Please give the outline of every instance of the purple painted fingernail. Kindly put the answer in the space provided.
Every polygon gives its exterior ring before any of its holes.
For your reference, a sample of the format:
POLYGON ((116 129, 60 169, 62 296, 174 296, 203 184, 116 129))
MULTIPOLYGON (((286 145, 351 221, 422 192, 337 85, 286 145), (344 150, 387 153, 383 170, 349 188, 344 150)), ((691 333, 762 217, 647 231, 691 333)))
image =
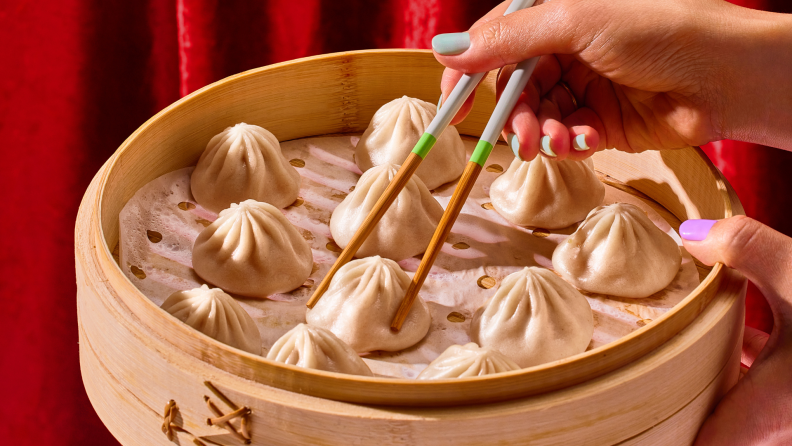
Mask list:
POLYGON ((690 241, 701 241, 705 239, 713 225, 717 222, 717 220, 695 219, 691 219, 683 222, 680 226, 679 231, 681 238, 690 241))

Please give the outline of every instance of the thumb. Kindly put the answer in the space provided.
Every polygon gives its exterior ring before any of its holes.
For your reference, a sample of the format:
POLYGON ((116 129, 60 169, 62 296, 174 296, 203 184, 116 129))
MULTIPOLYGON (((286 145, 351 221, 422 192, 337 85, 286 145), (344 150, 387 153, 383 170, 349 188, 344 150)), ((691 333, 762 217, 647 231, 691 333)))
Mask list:
POLYGON ((485 72, 537 56, 556 53, 561 54, 571 54, 582 48, 579 27, 574 26, 579 8, 559 2, 548 2, 540 5, 518 11, 511 14, 478 22, 467 32, 436 35, 432 41, 432 47, 439 62, 448 67, 467 73, 485 72))
POLYGON ((741 272, 756 285, 768 301, 774 314, 776 327, 790 326, 792 322, 792 252, 792 239, 750 218, 743 216, 737 216, 715 222, 711 220, 687 220, 680 227, 680 234, 684 241, 685 248, 695 257, 707 265, 711 265, 720 262, 741 272))

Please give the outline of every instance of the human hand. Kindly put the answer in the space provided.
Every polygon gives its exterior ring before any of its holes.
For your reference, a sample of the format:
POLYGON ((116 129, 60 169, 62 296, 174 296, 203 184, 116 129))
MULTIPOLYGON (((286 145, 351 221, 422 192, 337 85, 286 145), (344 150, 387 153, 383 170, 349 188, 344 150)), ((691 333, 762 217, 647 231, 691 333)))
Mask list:
POLYGON ((702 427, 695 445, 739 446, 792 444, 792 268, 792 239, 750 218, 740 216, 718 221, 708 230, 712 222, 705 220, 693 220, 684 222, 680 229, 685 248, 694 256, 709 266, 719 261, 741 272, 754 283, 767 299, 774 315, 774 328, 770 335, 746 326, 743 341, 742 363, 750 367, 749 371, 723 399, 702 427))
MULTIPOLYGON (((440 86, 446 98, 462 74, 487 71, 505 66, 498 79, 498 91, 503 89, 515 63, 542 54, 533 76, 503 131, 508 141, 526 161, 534 158, 542 146, 544 154, 559 159, 584 159, 597 150, 613 148, 629 152, 679 148, 729 138, 792 147, 792 135, 788 123, 792 115, 792 94, 779 95, 769 84, 782 91, 792 84, 784 73, 792 63, 788 50, 792 37, 792 21, 785 16, 738 7, 721 0, 688 1, 684 0, 555 0, 502 17, 510 1, 505 1, 477 22, 468 32, 435 36, 433 45, 437 59, 447 67, 440 86), (470 46, 465 50, 466 35, 470 46)), ((472 95, 451 123, 462 121, 472 107, 472 95)))

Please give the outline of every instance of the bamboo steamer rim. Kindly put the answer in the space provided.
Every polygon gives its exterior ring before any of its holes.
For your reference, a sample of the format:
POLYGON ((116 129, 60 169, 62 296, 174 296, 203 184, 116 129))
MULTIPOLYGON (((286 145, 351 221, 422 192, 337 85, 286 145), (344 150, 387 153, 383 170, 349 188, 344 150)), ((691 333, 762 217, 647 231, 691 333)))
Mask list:
MULTIPOLYGON (((108 181, 113 172, 124 164, 124 156, 135 142, 154 122, 165 118, 211 94, 225 84, 237 83, 273 72, 299 66, 305 62, 336 63, 340 60, 397 56, 421 58, 433 57, 431 50, 365 50, 313 56, 246 71, 211 84, 177 101, 151 118, 128 137, 100 171, 95 218, 90 221, 97 238, 95 253, 99 264, 105 265, 114 264, 111 268, 100 268, 110 284, 120 287, 115 289, 116 300, 129 300, 148 314, 136 314, 136 322, 152 328, 145 317, 152 316, 167 325, 167 330, 189 337, 199 337, 212 354, 202 350, 189 352, 221 369, 267 385, 319 397, 355 403, 435 406, 502 401, 545 392, 578 384, 616 369, 648 353, 686 327, 707 305, 726 272, 723 264, 717 263, 690 295, 662 316, 613 342, 568 358, 506 373, 476 377, 424 381, 420 380, 356 376, 303 368, 271 361, 262 356, 244 352, 198 332, 170 315, 141 293, 126 276, 113 258, 102 220, 108 181), (227 364, 220 356, 238 358, 238 364, 227 364), (547 379, 555 375, 562 378, 548 383, 547 379), (249 374, 238 366, 242 364, 251 369, 249 374), (336 389, 342 383, 346 384, 346 388, 336 389), (431 399, 421 396, 430 393, 431 399)), ((723 218, 744 213, 725 179, 698 147, 680 149, 694 152, 708 167, 719 184, 717 188, 725 210, 723 218)))

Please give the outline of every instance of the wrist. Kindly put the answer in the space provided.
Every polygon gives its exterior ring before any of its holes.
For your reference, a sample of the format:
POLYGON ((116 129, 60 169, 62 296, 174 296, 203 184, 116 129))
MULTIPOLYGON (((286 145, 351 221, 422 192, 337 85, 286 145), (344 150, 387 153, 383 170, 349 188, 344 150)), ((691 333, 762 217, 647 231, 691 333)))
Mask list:
POLYGON ((725 33, 725 38, 721 41, 723 55, 713 76, 713 82, 720 97, 714 101, 718 110, 713 111, 721 138, 752 142, 792 150, 792 17, 783 14, 771 13, 740 8, 735 15, 734 7, 730 7, 729 17, 716 32, 725 33))

